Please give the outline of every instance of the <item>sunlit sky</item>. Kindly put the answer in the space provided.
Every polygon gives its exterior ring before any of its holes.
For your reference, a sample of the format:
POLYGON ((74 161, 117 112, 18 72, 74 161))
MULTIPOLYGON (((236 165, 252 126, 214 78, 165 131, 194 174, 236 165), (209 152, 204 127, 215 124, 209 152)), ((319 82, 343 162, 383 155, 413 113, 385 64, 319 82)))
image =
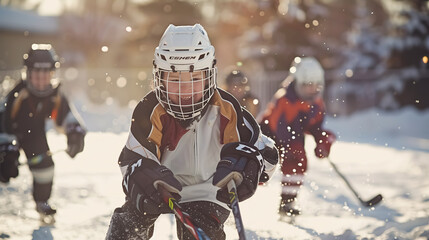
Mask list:
POLYGON ((38 12, 40 15, 49 16, 57 16, 62 14, 64 10, 65 7, 70 8, 79 4, 79 1, 69 0, 41 0, 43 1, 37 0, 28 0, 26 3, 26 7, 30 8, 36 4, 41 3, 38 12))
MULTIPOLYGON (((31 8, 36 5, 36 4, 41 3, 39 8, 38 10, 38 14, 45 16, 57 16, 61 15, 64 11, 65 8, 71 9, 76 8, 78 8, 81 1, 75 0, 27 0, 26 3, 26 8, 31 8)), ((147 2, 152 0, 130 0, 133 2, 147 2)))

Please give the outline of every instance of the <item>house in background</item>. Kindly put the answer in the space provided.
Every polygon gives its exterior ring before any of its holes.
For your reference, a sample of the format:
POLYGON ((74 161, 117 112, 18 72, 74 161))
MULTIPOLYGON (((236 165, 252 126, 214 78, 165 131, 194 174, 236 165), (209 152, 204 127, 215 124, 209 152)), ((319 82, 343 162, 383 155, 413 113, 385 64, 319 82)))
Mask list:
POLYGON ((0 71, 11 70, 16 70, 22 68, 22 57, 24 53, 26 53, 34 42, 47 43, 55 42, 58 38, 59 26, 60 26, 58 17, 46 16, 41 16, 31 11, 26 11, 4 7, 0 7, 0 71))

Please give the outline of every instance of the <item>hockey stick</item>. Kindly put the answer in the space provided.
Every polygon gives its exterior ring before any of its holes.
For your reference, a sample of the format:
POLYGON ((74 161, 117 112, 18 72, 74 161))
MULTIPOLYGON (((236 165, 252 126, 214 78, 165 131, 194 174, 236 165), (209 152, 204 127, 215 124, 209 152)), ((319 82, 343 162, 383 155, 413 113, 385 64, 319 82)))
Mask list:
POLYGON ((338 170, 337 166, 333 163, 329 157, 328 156, 328 161, 331 165, 335 171, 343 180, 356 197, 360 202, 360 203, 366 207, 371 207, 379 203, 383 198, 381 194, 379 194, 367 201, 364 201, 360 196, 354 189, 349 182, 342 173, 338 170))
POLYGON ((181 207, 176 200, 164 187, 161 186, 157 188, 161 193, 163 200, 169 207, 172 210, 175 215, 183 224, 190 232, 194 237, 197 240, 210 240, 210 239, 201 228, 197 227, 193 222, 191 218, 187 213, 183 211, 181 207))
POLYGON ((244 240, 246 239, 244 226, 243 223, 238 203, 239 201, 237 192, 237 188, 234 180, 233 179, 229 181, 227 185, 230 199, 230 203, 229 204, 234 216, 235 222, 239 237, 239 240, 244 240))
POLYGON ((27 164, 31 166, 32 165, 34 165, 40 163, 44 158, 55 155, 56 154, 67 150, 65 149, 61 149, 53 152, 49 151, 49 150, 44 153, 34 156, 27 160, 27 162, 23 164, 20 163, 20 165, 27 165, 27 164))

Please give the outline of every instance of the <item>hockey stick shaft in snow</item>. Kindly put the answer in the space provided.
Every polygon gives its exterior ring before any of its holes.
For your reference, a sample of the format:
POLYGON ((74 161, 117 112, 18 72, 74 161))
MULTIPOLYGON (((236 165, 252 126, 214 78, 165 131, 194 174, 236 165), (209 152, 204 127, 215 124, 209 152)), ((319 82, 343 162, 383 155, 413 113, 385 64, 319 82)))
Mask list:
POLYGON ((234 180, 230 180, 227 185, 230 199, 230 203, 229 204, 232 210, 235 221, 236 226, 240 240, 244 240, 246 239, 244 226, 243 223, 240 211, 238 202, 239 202, 237 191, 237 188, 234 180))
POLYGON ((359 201, 360 203, 366 207, 371 207, 379 203, 383 198, 381 194, 379 194, 367 201, 364 201, 356 191, 351 185, 349 181, 346 178, 339 170, 336 165, 332 162, 330 158, 328 156, 328 161, 337 174, 341 177, 348 187, 353 193, 359 201))
POLYGON ((187 213, 183 211, 181 207, 174 197, 165 189, 161 186, 158 189, 161 193, 163 200, 169 207, 173 212, 175 215, 183 224, 190 232, 194 237, 197 240, 210 240, 210 239, 201 228, 200 228, 194 224, 191 218, 187 213))

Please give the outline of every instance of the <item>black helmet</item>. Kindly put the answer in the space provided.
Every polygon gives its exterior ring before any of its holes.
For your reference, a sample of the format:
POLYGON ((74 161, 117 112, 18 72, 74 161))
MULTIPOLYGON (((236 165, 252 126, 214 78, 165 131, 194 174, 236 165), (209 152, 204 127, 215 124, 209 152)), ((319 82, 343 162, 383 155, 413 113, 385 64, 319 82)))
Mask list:
POLYGON ((248 84, 248 80, 247 77, 240 71, 238 70, 234 70, 230 72, 226 78, 226 84, 231 85, 246 85, 248 84))
POLYGON ((32 44, 31 48, 28 53, 24 54, 23 58, 24 60, 24 64, 27 68, 29 70, 35 68, 40 68, 49 69, 53 70, 59 67, 59 63, 58 58, 51 44, 32 44))
POLYGON ((29 91, 33 94, 39 97, 45 97, 51 95, 59 85, 59 80, 52 75, 50 78, 49 83, 41 88, 40 85, 33 83, 32 72, 37 71, 55 71, 60 65, 58 58, 53 48, 50 44, 32 44, 31 48, 28 53, 24 54, 23 58, 26 69, 26 86, 29 91))

